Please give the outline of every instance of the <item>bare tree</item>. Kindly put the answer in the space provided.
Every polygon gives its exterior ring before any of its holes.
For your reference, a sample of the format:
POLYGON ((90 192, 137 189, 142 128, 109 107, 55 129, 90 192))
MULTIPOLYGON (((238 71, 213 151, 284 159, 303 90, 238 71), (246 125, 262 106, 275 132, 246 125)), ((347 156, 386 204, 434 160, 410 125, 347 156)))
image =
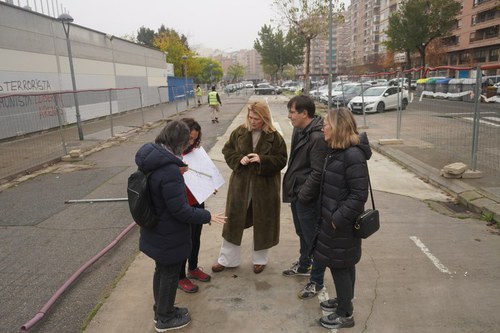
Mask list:
MULTIPOLYGON (((308 93, 310 89, 310 63, 311 41, 319 36, 326 36, 328 31, 328 22, 329 2, 324 0, 275 0, 274 4, 279 14, 288 26, 289 30, 291 30, 297 35, 303 38, 305 42, 305 58, 304 89, 305 93, 308 93)), ((332 0, 338 6, 339 0, 332 0)))

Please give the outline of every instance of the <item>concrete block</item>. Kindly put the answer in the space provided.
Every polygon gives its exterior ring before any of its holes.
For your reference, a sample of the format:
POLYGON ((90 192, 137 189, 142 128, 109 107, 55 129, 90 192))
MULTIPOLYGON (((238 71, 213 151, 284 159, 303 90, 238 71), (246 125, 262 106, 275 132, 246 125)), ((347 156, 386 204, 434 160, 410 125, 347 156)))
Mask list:
POLYGON ((464 173, 468 168, 469 167, 465 164, 461 162, 457 162, 444 166, 443 168, 444 172, 455 175, 458 175, 464 173))
POLYGON ((80 157, 81 153, 81 150, 79 149, 74 149, 69 152, 69 156, 73 158, 77 158, 80 157))
POLYGON ((441 169, 440 175, 446 178, 451 179, 458 179, 462 178, 462 174, 454 174, 446 172, 444 169, 441 169))
POLYGON ((483 177, 483 173, 481 171, 477 170, 467 170, 462 174, 462 178, 467 179, 474 179, 481 178, 483 177))
POLYGON ((61 160, 64 162, 71 162, 82 161, 83 159, 83 155, 79 155, 78 157, 71 157, 71 155, 66 155, 61 158, 61 160))
POLYGON ((403 140, 401 139, 379 139, 379 144, 382 145, 394 145, 403 144, 403 140))

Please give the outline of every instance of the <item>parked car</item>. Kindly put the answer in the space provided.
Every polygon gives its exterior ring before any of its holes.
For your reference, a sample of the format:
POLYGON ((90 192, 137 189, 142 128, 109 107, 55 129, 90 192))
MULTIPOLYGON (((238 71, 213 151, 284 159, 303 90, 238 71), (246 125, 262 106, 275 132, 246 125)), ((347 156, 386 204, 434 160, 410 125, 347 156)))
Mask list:
POLYGON ((229 93, 233 92, 237 90, 237 88, 235 84, 229 84, 224 87, 224 92, 229 93))
POLYGON ((272 95, 282 93, 281 88, 273 86, 273 85, 266 83, 259 83, 255 89, 255 94, 265 95, 266 94, 272 94, 272 95))
MULTIPOLYGON (((310 94, 313 99, 318 100, 322 94, 324 94, 328 95, 328 84, 325 84, 316 89, 311 91, 310 94)), ((340 81, 335 81, 337 82, 332 82, 332 91, 339 83, 340 85, 340 81)))
POLYGON ((337 106, 335 107, 347 106, 350 101, 355 97, 359 95, 371 87, 370 85, 365 85, 357 84, 359 85, 352 86, 342 94, 340 94, 332 98, 331 106, 337 106))
MULTIPOLYGON (((387 85, 392 86, 397 86, 402 84, 405 89, 408 89, 408 79, 406 78, 401 78, 399 79, 396 78, 389 80, 387 85)), ((415 90, 417 86, 416 80, 411 80, 410 83, 410 88, 411 90, 415 90)))
MULTIPOLYGON (((353 86, 358 85, 357 83, 342 83, 344 84, 339 84, 333 89, 332 90, 331 94, 332 98, 336 96, 346 92, 347 90, 353 86)), ((320 102, 321 102, 327 105, 328 103, 328 89, 326 92, 321 94, 319 98, 320 102)))
MULTIPOLYGON (((398 108, 398 87, 392 86, 377 86, 375 87, 371 87, 364 92, 363 96, 356 96, 349 102, 348 107, 353 113, 362 113, 362 103, 364 102, 365 113, 373 113, 377 112, 381 113, 388 109, 398 108)), ((402 96, 399 94, 401 102, 401 107, 404 111, 408 104, 408 91, 405 89, 402 90, 402 96)))
POLYGON ((251 83, 246 83, 245 86, 245 88, 248 88, 253 89, 254 87, 255 86, 251 83))

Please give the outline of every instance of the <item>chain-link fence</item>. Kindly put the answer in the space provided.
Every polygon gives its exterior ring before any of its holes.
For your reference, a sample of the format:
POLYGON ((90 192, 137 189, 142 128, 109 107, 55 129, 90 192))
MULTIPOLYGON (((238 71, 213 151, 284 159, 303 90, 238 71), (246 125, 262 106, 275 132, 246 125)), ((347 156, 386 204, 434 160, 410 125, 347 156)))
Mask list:
MULTIPOLYGON (((453 162, 463 162, 473 170, 479 170, 485 173, 491 173, 497 170, 500 165, 500 95, 497 95, 500 88, 493 85, 495 81, 483 74, 484 68, 462 68, 455 70, 469 71, 468 75, 475 78, 469 79, 446 78, 442 76, 417 80, 410 80, 402 72, 346 76, 343 81, 333 83, 330 98, 327 90, 311 92, 315 99, 333 107, 346 106, 354 113, 359 114, 358 125, 369 127, 375 138, 396 139, 403 139, 405 144, 397 148, 411 155, 418 154, 418 159, 427 164, 442 167, 453 162)), ((441 68, 426 70, 432 75, 442 74, 441 68)))
POLYGON ((146 119, 144 110, 148 106, 160 104, 162 100, 161 92, 156 89, 155 94, 148 92, 149 96, 145 98, 140 88, 125 88, 121 89, 89 90, 73 92, 60 92, 25 94, 13 94, 0 96, 0 180, 15 174, 59 158, 67 154, 76 140, 90 140, 101 141, 144 125, 148 121, 154 121, 165 118, 164 109, 160 108, 161 114, 155 115, 147 114, 152 119, 146 119), (141 112, 141 117, 134 116, 136 112, 141 112), (29 140, 30 144, 26 145, 25 140, 29 140), (143 105, 146 98, 148 105, 143 105), (18 160, 27 161, 20 164, 18 160), (39 140, 32 140, 35 136, 39 140))

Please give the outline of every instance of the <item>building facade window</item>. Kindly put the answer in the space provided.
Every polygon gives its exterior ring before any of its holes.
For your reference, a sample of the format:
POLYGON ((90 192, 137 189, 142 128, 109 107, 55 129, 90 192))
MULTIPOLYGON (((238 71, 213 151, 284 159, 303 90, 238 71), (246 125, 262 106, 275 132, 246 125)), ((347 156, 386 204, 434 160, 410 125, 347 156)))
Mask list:
POLYGON ((485 62, 486 60, 486 51, 484 50, 476 50, 478 51, 474 51, 473 58, 474 62, 485 62))
POLYGON ((500 52, 500 48, 496 48, 498 49, 494 49, 490 50, 489 55, 489 61, 491 62, 495 61, 499 61, 500 52))

